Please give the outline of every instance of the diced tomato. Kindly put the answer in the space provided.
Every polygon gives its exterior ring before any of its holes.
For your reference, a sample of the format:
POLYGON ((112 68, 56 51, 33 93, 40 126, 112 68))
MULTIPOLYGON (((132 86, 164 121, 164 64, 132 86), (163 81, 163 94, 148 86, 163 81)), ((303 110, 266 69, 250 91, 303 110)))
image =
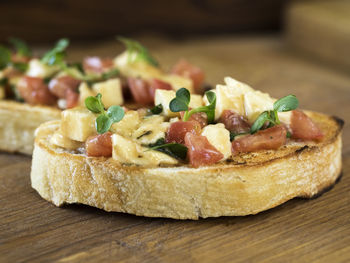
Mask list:
POLYGON ((92 156, 97 157, 101 156, 108 157, 112 156, 112 133, 110 132, 106 132, 108 133, 100 134, 88 137, 85 143, 85 145, 86 151, 88 156, 92 156))
POLYGON ((224 110, 222 114, 219 119, 219 123, 220 122, 224 124, 226 129, 235 134, 246 133, 250 131, 250 125, 244 116, 239 115, 239 114, 232 110, 224 110))
POLYGON ((67 109, 73 108, 77 106, 78 104, 80 94, 70 89, 67 89, 66 92, 65 97, 66 101, 66 105, 67 109))
POLYGON ((261 150, 277 149, 286 143, 286 136, 287 132, 286 128, 282 125, 278 125, 264 130, 261 130, 256 133, 252 135, 248 135, 233 141, 232 144, 232 153, 234 154, 240 152, 251 152, 261 150))
POLYGON ((292 110, 291 121, 291 125, 290 125, 292 132, 292 138, 298 139, 309 140, 314 140, 318 141, 322 139, 324 135, 323 134, 322 132, 314 122, 303 112, 298 110, 294 110, 293 112, 292 110))
MULTIPOLYGON (((208 124, 207 115, 203 112, 198 112, 200 113, 195 113, 190 116, 189 120, 192 121, 196 121, 200 124, 201 128, 203 128, 208 124)), ((182 111, 181 110, 180 115, 182 120, 183 120, 184 114, 186 112, 182 111)))
POLYGON ((149 91, 150 95, 154 101, 155 93, 156 89, 168 90, 172 90, 172 86, 168 83, 157 79, 152 79, 149 86, 149 91))
POLYGON ((217 150, 214 146, 209 143, 208 139, 204 136, 198 135, 188 132, 185 137, 185 144, 188 149, 187 155, 190 163, 193 167, 198 167, 204 165, 210 165, 218 162, 224 157, 222 153, 217 150))
POLYGON ((17 89, 20 95, 27 103, 31 104, 35 104, 52 105, 56 103, 57 98, 50 92, 48 87, 44 82, 42 78, 25 76, 20 79, 17 85, 17 89))
POLYGON ((170 124, 170 126, 166 136, 166 143, 170 143, 173 142, 183 144, 185 143, 185 135, 188 133, 196 134, 200 134, 201 128, 200 124, 196 121, 188 121, 184 122, 182 121, 178 121, 170 124))
POLYGON ((171 71, 172 73, 186 77, 191 79, 193 83, 194 89, 196 93, 200 93, 201 91, 201 87, 204 81, 205 77, 204 72, 198 67, 191 64, 187 61, 184 59, 180 59, 173 67, 171 71))
POLYGON ((149 91, 149 87, 148 83, 144 80, 140 78, 133 78, 129 77, 128 79, 128 83, 132 96, 136 103, 138 103, 144 105, 153 103, 153 99, 149 91))
POLYGON ((100 74, 98 73, 103 73, 110 70, 114 67, 114 63, 112 59, 108 58, 101 59, 100 57, 95 56, 91 57, 88 57, 84 58, 83 65, 84 71, 94 73, 100 74))
POLYGON ((66 97, 66 93, 68 89, 72 91, 76 91, 78 88, 81 82, 81 81, 74 78, 70 76, 64 76, 60 77, 51 79, 48 85, 50 92, 60 98, 64 98, 66 97))

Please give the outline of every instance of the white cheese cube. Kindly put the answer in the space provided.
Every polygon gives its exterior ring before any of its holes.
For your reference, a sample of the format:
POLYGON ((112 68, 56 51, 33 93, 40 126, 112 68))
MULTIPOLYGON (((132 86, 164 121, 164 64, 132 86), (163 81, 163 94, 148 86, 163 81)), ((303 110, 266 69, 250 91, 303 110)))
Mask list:
POLYGON ((268 93, 263 93, 259 91, 255 91, 253 92, 249 92, 245 94, 244 95, 244 101, 245 115, 250 123, 253 123, 260 114, 264 111, 273 109, 274 99, 271 98, 268 93))
POLYGON ((54 133, 50 140, 50 143, 59 147, 70 150, 74 150, 82 146, 84 144, 81 142, 75 141, 65 136, 59 131, 54 133))
POLYGON ((210 143, 211 144, 220 152, 224 155, 223 159, 221 160, 225 160, 231 156, 231 149, 230 134, 229 132, 222 123, 220 123, 213 125, 209 125, 205 127, 204 128, 201 134, 206 137, 210 143))
POLYGON ((50 66, 43 63, 38 59, 33 59, 31 60, 30 60, 28 69, 26 73, 26 75, 33 77, 38 77, 43 78, 48 77, 59 71, 59 68, 56 66, 50 66))
POLYGON ((121 121, 113 124, 111 128, 112 133, 117 133, 125 137, 127 137, 131 138, 135 130, 137 130, 141 123, 141 120, 139 115, 137 111, 127 111, 121 121))
POLYGON ((163 75, 159 77, 159 79, 170 84, 174 90, 177 90, 181 88, 185 88, 190 91, 191 94, 193 91, 193 83, 191 79, 179 75, 171 74, 166 74, 168 75, 163 75))
POLYGON ((291 117, 292 111, 288 111, 290 112, 279 112, 278 114, 280 121, 288 126, 290 126, 291 122, 291 117))
POLYGON ((90 88, 86 82, 82 82, 79 86, 78 91, 79 89, 79 105, 85 107, 85 99, 90 96, 96 96, 97 94, 91 89, 90 88))
POLYGON ((65 110, 61 113, 61 125, 60 130, 62 134, 72 140, 83 142, 90 136, 96 134, 95 123, 96 116, 94 114, 84 107, 76 107, 76 108, 65 110))
POLYGON ((224 80, 227 86, 232 88, 237 92, 241 94, 247 93, 250 92, 254 92, 255 90, 248 85, 242 82, 236 80, 230 77, 225 77, 225 79, 224 80))
POLYGON ((132 136, 134 140, 140 143, 140 144, 147 145, 154 143, 158 140, 162 138, 165 138, 165 134, 168 129, 170 125, 170 123, 168 122, 164 122, 164 117, 157 115, 152 115, 154 116, 145 117, 142 121, 138 129, 134 131, 132 136))
POLYGON ((158 151, 152 150, 148 150, 148 148, 144 147, 137 143, 118 134, 112 134, 112 146, 113 144, 112 158, 117 161, 123 164, 132 164, 144 166, 158 166, 161 164, 166 164, 173 165, 179 163, 176 159, 158 151))
POLYGON ((105 107, 108 108, 113 105, 122 105, 123 103, 122 89, 120 79, 111 79, 106 81, 94 84, 92 90, 93 88, 94 93, 101 93, 102 97, 102 101, 105 107))

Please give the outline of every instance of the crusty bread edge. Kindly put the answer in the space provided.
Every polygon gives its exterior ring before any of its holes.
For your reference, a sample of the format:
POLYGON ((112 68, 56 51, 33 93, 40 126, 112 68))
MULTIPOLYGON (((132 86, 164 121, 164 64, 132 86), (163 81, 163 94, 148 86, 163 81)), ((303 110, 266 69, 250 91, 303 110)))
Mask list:
POLYGON ((41 124, 50 120, 59 119, 61 111, 57 108, 45 106, 34 106, 24 103, 6 100, 0 100, 0 150, 12 153, 17 152, 29 155, 32 155, 34 144, 34 130, 41 124))
POLYGON ((80 203, 111 211, 122 212, 151 217, 166 217, 178 219, 196 219, 200 217, 237 216, 255 214, 274 207, 296 197, 303 197, 310 198, 335 183, 341 172, 341 133, 342 125, 341 120, 323 115, 325 120, 338 127, 327 141, 317 145, 303 147, 291 154, 265 162, 252 165, 220 164, 208 167, 192 168, 187 166, 164 168, 146 168, 127 166, 123 166, 110 159, 102 158, 89 158, 59 150, 48 145, 47 138, 58 126, 59 122, 46 123, 39 128, 34 151, 31 174, 32 186, 42 197, 58 206, 68 203, 80 203))

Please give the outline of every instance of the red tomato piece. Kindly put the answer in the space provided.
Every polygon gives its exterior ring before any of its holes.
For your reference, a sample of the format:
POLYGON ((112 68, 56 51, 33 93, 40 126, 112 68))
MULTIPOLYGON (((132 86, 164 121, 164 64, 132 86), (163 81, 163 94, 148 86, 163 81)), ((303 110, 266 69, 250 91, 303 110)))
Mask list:
POLYGON ((250 125, 246 119, 242 116, 236 113, 235 111, 231 110, 224 110, 222 114, 219 119, 219 123, 220 122, 224 124, 226 129, 235 134, 246 133, 250 131, 250 125))
POLYGON ((77 106, 78 104, 80 94, 70 89, 67 89, 65 96, 66 101, 66 105, 67 109, 73 108, 77 106))
POLYGON ((188 149, 187 157, 188 156, 190 164, 194 167, 197 167, 205 165, 210 165, 218 162, 224 157, 222 153, 217 150, 214 146, 209 143, 208 139, 204 136, 198 135, 188 132, 185 137, 185 144, 188 149))
POLYGON ((107 132, 103 134, 100 134, 88 137, 85 143, 85 145, 86 151, 88 156, 100 157, 101 156, 108 157, 112 156, 112 134, 111 132, 107 132))
POLYGON ((20 95, 27 103, 31 104, 35 104, 52 105, 56 103, 57 98, 50 92, 48 87, 44 82, 42 78, 35 77, 23 76, 19 81, 16 87, 20 95))
POLYGON ((78 88, 81 82, 81 81, 74 78, 70 76, 64 76, 60 77, 51 79, 48 85, 50 92, 60 98, 65 98, 67 90, 76 91, 78 88))
POLYGON ((318 141, 322 139, 324 135, 317 125, 313 122, 311 118, 307 116, 304 112, 297 110, 293 110, 292 112, 291 119, 291 123, 290 127, 292 131, 292 138, 298 139, 309 140, 314 140, 318 141))
MULTIPOLYGON (((207 116, 204 112, 198 112, 200 113, 195 113, 190 116, 189 121, 196 121, 200 124, 201 128, 205 127, 208 123, 207 116)), ((183 111, 181 112, 180 113, 181 118, 183 121, 184 114, 185 112, 183 111)))
POLYGON ((286 143, 286 136, 287 132, 286 128, 282 125, 278 125, 264 130, 261 130, 256 133, 252 135, 248 135, 233 141, 232 144, 232 153, 234 154, 240 152, 251 152, 261 150, 277 149, 286 143))
POLYGON ((169 90, 173 90, 172 86, 168 83, 157 79, 152 79, 149 86, 149 91, 150 95, 154 101, 155 93, 156 89, 169 90))
POLYGON ((203 71, 198 67, 191 64, 187 61, 184 59, 180 59, 173 67, 171 71, 174 74, 180 75, 191 79, 193 83, 194 89, 197 93, 200 93, 202 84, 203 84, 205 77, 205 75, 203 71))
POLYGON ((184 122, 182 121, 178 121, 170 124, 170 126, 166 136, 166 143, 171 143, 173 142, 183 144, 185 143, 185 135, 188 133, 196 134, 200 134, 201 128, 200 124, 196 121, 188 121, 184 122))
POLYGON ((132 96, 136 103, 138 103, 144 105, 153 103, 153 99, 149 91, 149 87, 148 83, 144 80, 140 78, 133 78, 129 77, 128 79, 128 83, 132 96))
POLYGON ((114 63, 112 59, 108 58, 105 58, 103 59, 99 57, 95 56, 91 57, 88 57, 84 58, 83 63, 83 67, 84 71, 94 73, 100 74, 98 73, 103 73, 110 70, 114 67, 114 63))

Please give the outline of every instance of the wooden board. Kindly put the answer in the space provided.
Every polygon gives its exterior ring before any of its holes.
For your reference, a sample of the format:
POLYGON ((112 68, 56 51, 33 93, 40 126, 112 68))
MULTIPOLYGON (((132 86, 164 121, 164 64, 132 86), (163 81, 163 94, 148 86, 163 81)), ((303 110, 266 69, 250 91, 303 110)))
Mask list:
MULTIPOLYGON (((350 77, 288 53, 278 37, 247 37, 237 38, 198 39, 180 43, 156 39, 144 39, 165 66, 169 66, 180 56, 186 57, 206 70, 209 81, 213 83, 220 82, 225 75, 231 75, 277 97, 291 93, 295 94, 301 100, 301 107, 330 113, 345 119, 343 161, 344 168, 342 180, 330 191, 313 200, 294 199, 276 208, 253 216, 212 218, 196 221, 179 221, 167 219, 156 219, 140 217, 119 213, 109 213, 82 205, 74 205, 58 208, 43 200, 39 196, 30 186, 30 158, 19 155, 0 154, 0 262, 100 262, 105 261, 142 262, 330 262, 350 262, 350 256, 350 102, 350 77)), ((89 50, 91 54, 107 55, 119 51, 115 43, 105 43, 98 46, 85 48, 73 47, 71 58, 79 58, 89 50)))
POLYGON ((294 1, 287 10, 286 21, 286 38, 290 46, 300 51, 304 54, 318 59, 326 63, 331 63, 348 72, 350 71, 350 21, 350 1, 346 0, 335 0, 331 1, 323 0, 316 0, 314 1, 294 1))

